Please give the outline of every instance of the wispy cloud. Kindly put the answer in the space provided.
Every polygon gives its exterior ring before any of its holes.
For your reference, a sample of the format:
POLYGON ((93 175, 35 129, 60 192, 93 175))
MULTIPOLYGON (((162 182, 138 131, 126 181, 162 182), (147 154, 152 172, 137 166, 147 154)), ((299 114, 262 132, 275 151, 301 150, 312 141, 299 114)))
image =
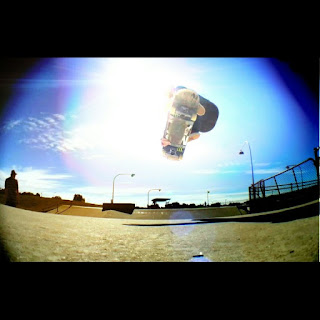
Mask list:
MULTIPOLYGON (((53 173, 47 169, 34 169, 31 167, 14 167, 17 173, 17 178, 19 185, 19 191, 23 192, 44 193, 53 195, 59 190, 64 187, 65 183, 73 176, 63 173, 53 173)), ((4 183, 5 179, 9 177, 11 169, 2 168, 0 171, 0 178, 2 186, 0 187, 4 187, 4 183)))
POLYGON ((194 174, 203 175, 208 175, 220 173, 221 171, 217 169, 197 169, 199 170, 195 170, 190 173, 194 174))
MULTIPOLYGON (((285 170, 284 168, 279 167, 276 167, 272 168, 258 169, 254 169, 254 174, 269 175, 273 175, 281 172, 285 170)), ((244 173, 251 174, 251 171, 248 170, 244 173)))
POLYGON ((11 120, 4 124, 2 128, 5 131, 9 131, 16 127, 20 125, 22 121, 21 119, 16 119, 18 120, 11 120))
MULTIPOLYGON (((95 185, 85 186, 77 186, 71 187, 68 191, 74 194, 80 194, 89 202, 97 203, 110 202, 112 195, 112 184, 104 186, 95 185)), ((121 184, 116 186, 114 193, 114 200, 120 202, 131 202, 132 199, 141 198, 144 204, 147 199, 147 193, 148 191, 146 187, 141 187, 137 186, 133 183, 129 183, 121 182, 121 184)), ((150 200, 154 194, 150 193, 150 200)))
POLYGON ((27 145, 31 148, 43 150, 51 150, 57 152, 62 152, 82 150, 89 146, 80 139, 78 139, 76 134, 69 130, 65 130, 64 126, 66 118, 63 114, 48 114, 42 113, 42 115, 38 117, 29 117, 22 119, 12 120, 4 124, 2 128, 5 132, 19 131, 21 137, 17 142, 21 144, 27 145))
POLYGON ((30 145, 30 147, 44 150, 50 149, 56 151, 57 151, 59 147, 64 141, 64 135, 63 124, 64 118, 53 115, 40 118, 36 118, 30 117, 22 123, 23 128, 27 135, 18 141, 21 143, 30 145))
POLYGON ((254 166, 257 167, 266 167, 271 165, 271 163, 254 163, 254 166))
POLYGON ((202 175, 206 175, 223 174, 229 174, 238 172, 238 170, 230 170, 221 168, 219 169, 203 169, 195 170, 191 172, 193 174, 202 175))
POLYGON ((234 161, 230 160, 232 161, 226 161, 219 163, 214 167, 216 168, 205 168, 199 169, 192 171, 193 174, 204 175, 223 174, 230 174, 239 172, 239 168, 244 164, 239 163, 241 162, 234 161))
MULTIPOLYGON (((245 170, 239 168, 244 165, 242 164, 231 161, 226 163, 218 164, 215 168, 209 169, 211 168, 205 169, 198 169, 191 172, 192 174, 203 175, 226 174, 230 174, 239 173, 240 171, 246 174, 251 174, 252 172, 251 170, 246 168, 245 170)), ((271 175, 276 174, 281 172, 285 169, 284 168, 279 166, 273 167, 269 167, 273 164, 269 163, 255 163, 253 164, 254 170, 254 174, 265 175, 271 175)))

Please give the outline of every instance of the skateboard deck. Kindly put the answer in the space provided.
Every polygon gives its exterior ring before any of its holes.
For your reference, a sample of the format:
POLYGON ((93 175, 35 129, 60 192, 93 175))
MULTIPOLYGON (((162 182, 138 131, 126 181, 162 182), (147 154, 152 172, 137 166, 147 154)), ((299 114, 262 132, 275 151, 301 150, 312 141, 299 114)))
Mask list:
POLYGON ((163 153, 166 158, 173 160, 181 160, 183 156, 193 125, 197 118, 197 114, 200 107, 200 99, 198 94, 192 90, 184 88, 176 91, 172 98, 172 102, 168 114, 166 126, 164 132, 163 138, 169 141, 170 145, 163 146, 163 153))

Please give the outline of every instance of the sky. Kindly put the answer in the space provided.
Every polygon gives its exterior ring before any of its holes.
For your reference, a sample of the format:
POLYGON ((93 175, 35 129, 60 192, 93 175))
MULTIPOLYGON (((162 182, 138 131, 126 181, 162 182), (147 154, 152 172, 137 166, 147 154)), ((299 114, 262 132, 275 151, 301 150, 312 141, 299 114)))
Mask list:
POLYGON ((249 144, 251 148, 255 182, 265 179, 286 169, 286 165, 294 165, 314 156, 313 148, 319 145, 319 99, 310 89, 304 78, 290 67, 285 61, 273 58, 65 58, 34 58, 21 72, 16 72, 14 65, 0 75, 0 89, 6 93, 1 100, 0 135, 0 188, 12 170, 16 169, 20 192, 38 193, 45 197, 59 196, 65 199, 73 199, 74 194, 81 194, 88 202, 100 204, 111 201, 114 180, 114 202, 130 202, 140 206, 147 206, 148 191, 151 199, 158 197, 170 198, 172 202, 203 204, 208 198, 210 203, 248 200, 248 188, 252 182, 249 144), (219 112, 219 118, 214 129, 188 144, 182 161, 171 161, 162 156, 161 138, 165 129, 167 114, 166 106, 168 89, 178 85, 190 88, 217 105, 219 112), (239 156, 240 148, 244 154, 239 156))

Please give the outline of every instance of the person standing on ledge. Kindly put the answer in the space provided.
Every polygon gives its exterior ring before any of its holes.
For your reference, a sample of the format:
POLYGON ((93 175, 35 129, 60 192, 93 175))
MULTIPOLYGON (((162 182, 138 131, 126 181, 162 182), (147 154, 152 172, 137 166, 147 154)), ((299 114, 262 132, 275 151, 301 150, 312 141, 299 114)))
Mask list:
POLYGON ((17 205, 19 193, 18 186, 18 182, 15 178, 16 174, 15 170, 12 170, 11 172, 11 176, 5 180, 5 197, 6 201, 5 204, 9 206, 16 207, 17 205))

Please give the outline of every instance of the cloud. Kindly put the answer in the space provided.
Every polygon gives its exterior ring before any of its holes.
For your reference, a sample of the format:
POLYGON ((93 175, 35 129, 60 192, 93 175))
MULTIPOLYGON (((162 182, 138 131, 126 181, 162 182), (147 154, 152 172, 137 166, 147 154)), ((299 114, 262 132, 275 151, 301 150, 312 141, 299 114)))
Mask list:
POLYGON ((21 119, 8 121, 1 126, 3 134, 14 134, 16 143, 23 146, 31 149, 35 149, 43 151, 50 151, 56 153, 72 153, 76 155, 78 159, 101 161, 110 155, 111 150, 106 148, 106 144, 109 140, 102 139, 99 137, 105 137, 109 131, 105 124, 100 125, 96 123, 77 120, 76 125, 72 124, 75 116, 74 114, 69 114, 65 115, 56 113, 52 114, 45 112, 41 112, 38 117, 32 116, 28 116, 21 119))
POLYGON ((21 144, 25 144, 34 149, 49 150, 56 152, 73 152, 87 150, 91 149, 94 145, 95 137, 98 136, 97 130, 94 126, 88 127, 84 126, 68 130, 65 129, 65 121, 67 120, 66 116, 59 114, 50 114, 52 115, 42 114, 43 115, 37 118, 33 117, 29 117, 25 119, 8 123, 6 126, 9 130, 16 128, 22 130, 22 137, 17 141, 21 144))
POLYGON ((18 141, 18 143, 27 145, 34 149, 47 150, 51 150, 57 152, 62 152, 80 150, 85 148, 81 140, 77 139, 73 132, 65 130, 64 127, 65 116, 61 114, 50 114, 42 113, 41 117, 28 117, 24 119, 12 120, 6 123, 2 128, 6 131, 19 131, 21 137, 18 141))
POLYGON ((205 175, 222 174, 231 174, 239 172, 239 170, 232 170, 214 169, 202 169, 204 170, 199 169, 201 170, 196 170, 191 172, 192 174, 205 175))
POLYGON ((3 131, 9 131, 16 127, 20 125, 22 121, 23 120, 19 119, 17 120, 11 120, 6 123, 2 128, 5 130, 3 131))
POLYGON ((66 120, 65 119, 65 116, 61 114, 53 114, 53 118, 54 117, 59 120, 62 121, 66 120))
MULTIPOLYGON (((136 202, 141 204, 139 205, 145 205, 147 201, 148 188, 144 187, 139 187, 134 183, 126 182, 122 181, 121 183, 116 183, 114 190, 114 202, 136 202)), ((92 185, 87 185, 73 186, 67 190, 70 192, 70 196, 76 194, 81 194, 85 198, 87 202, 96 203, 110 202, 112 197, 112 183, 106 186, 92 185)), ((156 196, 161 196, 161 194, 159 195, 159 192, 150 193, 150 200, 156 196)))
POLYGON ((271 165, 271 163, 254 163, 254 166, 257 167, 266 167, 271 165))
MULTIPOLYGON (((254 169, 254 174, 266 174, 271 175, 279 173, 285 170, 285 169, 280 167, 277 167, 273 168, 258 169, 254 169)), ((249 172, 249 170, 244 173, 251 174, 251 169, 249 172)))
MULTIPOLYGON (((241 169, 240 170, 241 163, 236 163, 232 161, 221 164, 218 164, 216 169, 198 169, 191 172, 192 174, 203 175, 226 174, 233 174, 241 172, 252 175, 252 172, 250 168, 248 171, 247 167, 245 170, 241 169)), ((255 163, 253 164, 254 170, 254 175, 258 174, 263 175, 273 175, 281 172, 285 169, 282 167, 262 168, 267 167, 271 165, 271 163, 255 163)))
MULTIPOLYGON (((26 168, 18 167, 14 167, 17 173, 17 178, 19 185, 19 192, 46 193, 46 195, 51 194, 50 196, 54 196, 54 194, 60 190, 65 188, 65 182, 73 176, 63 173, 53 173, 47 169, 34 169, 31 167, 24 167, 26 168)), ((0 178, 2 186, 0 187, 4 187, 4 180, 10 176, 11 169, 4 168, 0 170, 0 178)))
POLYGON ((202 168, 204 169, 199 169, 192 171, 193 174, 204 175, 223 174, 228 174, 235 173, 239 172, 239 169, 236 168, 240 166, 243 164, 236 162, 232 161, 228 161, 226 162, 217 164, 216 168, 212 169, 208 169, 202 168))
POLYGON ((192 174, 205 175, 217 174, 222 172, 221 170, 217 169, 198 169, 200 170, 195 170, 191 172, 192 174))

